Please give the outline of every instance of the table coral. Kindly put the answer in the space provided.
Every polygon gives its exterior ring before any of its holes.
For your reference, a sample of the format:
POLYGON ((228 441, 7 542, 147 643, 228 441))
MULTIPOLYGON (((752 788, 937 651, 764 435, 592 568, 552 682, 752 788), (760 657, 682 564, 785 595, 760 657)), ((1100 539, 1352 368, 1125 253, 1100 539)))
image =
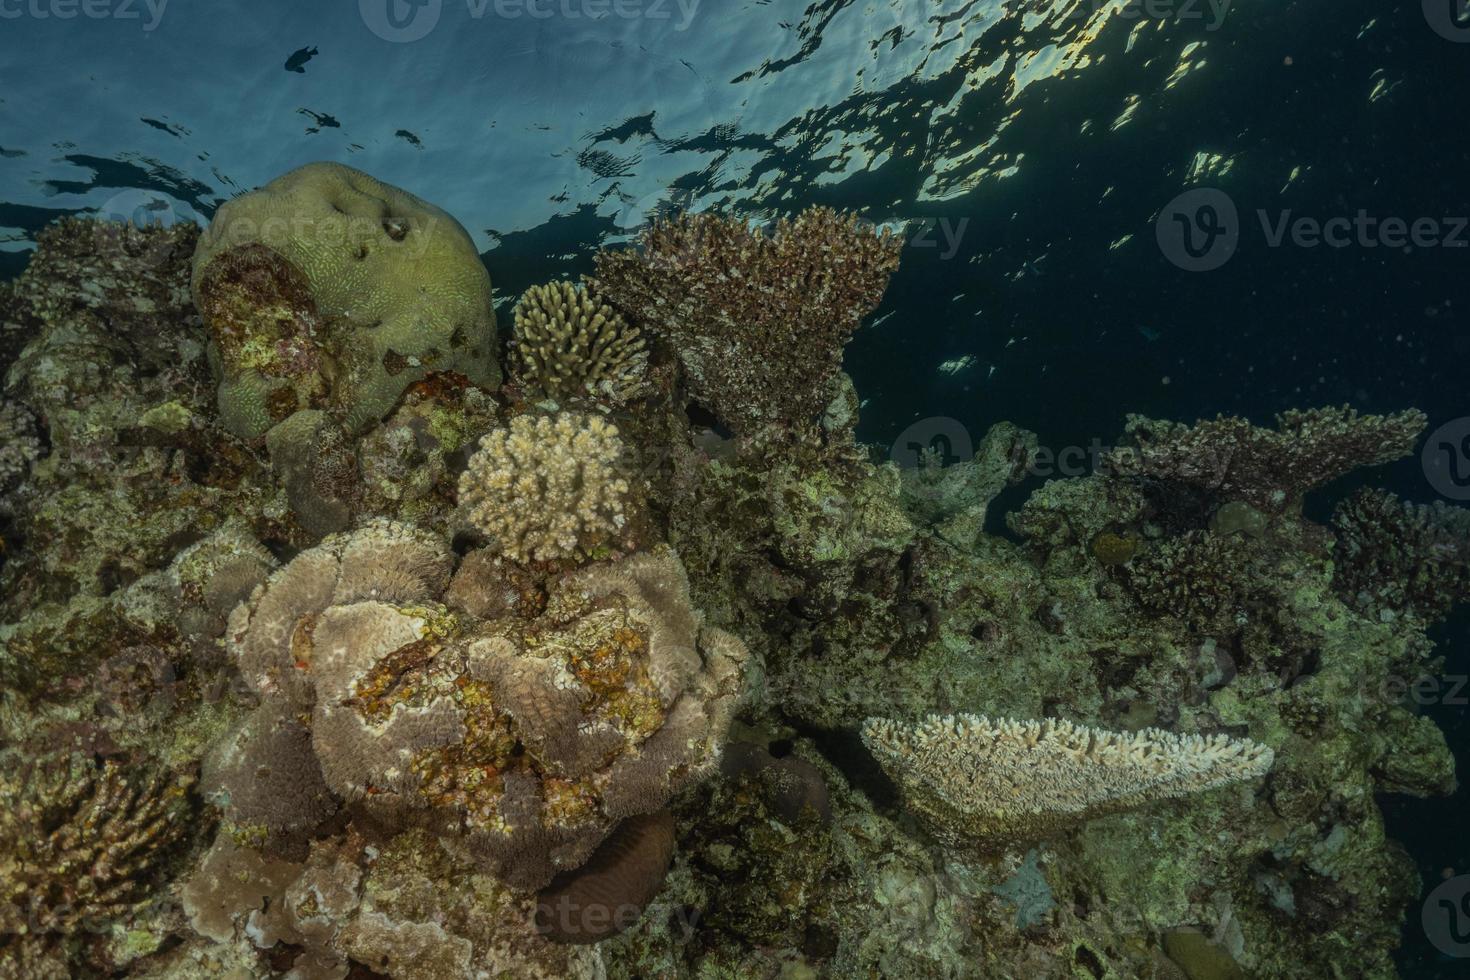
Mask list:
POLYGON ((669 343, 687 369, 692 393, 741 436, 769 426, 802 428, 812 422, 831 402, 844 346, 863 319, 875 309, 898 262, 900 239, 887 233, 875 234, 854 216, 818 207, 777 223, 770 235, 749 228, 741 221, 712 214, 687 214, 656 222, 641 238, 636 249, 598 252, 593 287, 611 303, 669 343))
POLYGON ((963 715, 931 717, 913 727, 878 718, 867 720, 862 731, 864 742, 904 791, 907 805, 943 838, 954 843, 1001 849, 1042 838, 1091 818, 1262 776, 1270 769, 1274 753, 1265 746, 1221 736, 1178 735, 1157 730, 1118 734, 1056 720, 1036 722, 963 715))
POLYGON ((331 410, 356 435, 387 415, 407 387, 434 372, 454 372, 490 389, 499 384, 490 279, 467 233, 451 216, 407 192, 340 164, 313 162, 222 205, 201 239, 193 261, 192 289, 220 362, 219 414, 225 427, 239 436, 256 438, 300 408, 331 410))
POLYGON ((1190 426, 1130 415, 1125 431, 1132 442, 1105 455, 1104 466, 1115 474, 1197 488, 1221 502, 1238 499, 1274 514, 1298 506, 1306 493, 1357 468, 1382 464, 1410 454, 1427 420, 1421 411, 1410 410, 1386 416, 1361 415, 1347 407, 1288 411, 1278 416, 1275 430, 1253 426, 1244 419, 1222 416, 1190 426))

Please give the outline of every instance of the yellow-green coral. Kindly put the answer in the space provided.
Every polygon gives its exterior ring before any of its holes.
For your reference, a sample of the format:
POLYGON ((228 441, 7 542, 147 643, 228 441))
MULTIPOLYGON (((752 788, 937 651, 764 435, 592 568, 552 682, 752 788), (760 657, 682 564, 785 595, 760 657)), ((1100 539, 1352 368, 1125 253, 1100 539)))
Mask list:
POLYGON ((221 365, 221 423, 240 436, 255 438, 299 408, 323 408, 338 415, 349 431, 358 432, 385 417, 408 386, 434 372, 455 372, 492 389, 499 381, 490 279, 467 233, 450 215, 409 193, 347 166, 318 162, 297 169, 221 206, 194 255, 192 284, 196 302, 210 327, 221 365))

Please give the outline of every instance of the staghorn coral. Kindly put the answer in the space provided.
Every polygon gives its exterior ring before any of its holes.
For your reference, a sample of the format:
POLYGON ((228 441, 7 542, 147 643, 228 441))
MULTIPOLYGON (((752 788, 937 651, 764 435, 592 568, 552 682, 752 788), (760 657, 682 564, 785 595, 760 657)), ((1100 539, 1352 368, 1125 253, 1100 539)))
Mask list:
POLYGON ((467 233, 451 216, 411 194, 341 164, 316 162, 299 168, 223 205, 201 238, 193 260, 192 290, 212 339, 220 367, 219 406, 222 426, 239 437, 256 438, 300 408, 329 410, 355 436, 388 415, 406 388, 435 372, 454 372, 492 390, 499 382, 490 279, 467 233))
POLYGON ((99 767, 79 756, 64 756, 7 767, 0 775, 0 958, 0 976, 16 978, 66 974, 64 943, 95 931, 149 897, 160 864, 186 834, 191 778, 176 778, 108 762, 99 767))
POLYGON ((1263 775, 1270 769, 1274 753, 1267 747, 1222 736, 1177 735, 1152 728, 1128 734, 1104 731, 1053 719, 1037 722, 962 715, 932 717, 912 727, 883 718, 870 718, 862 728, 862 738, 889 775, 902 785, 908 807, 950 843, 973 843, 985 848, 1002 848, 1042 838, 1100 815, 1133 809, 1158 800, 1180 797, 1263 775))
POLYGON ((1430 624, 1442 619, 1454 605, 1470 597, 1470 511, 1438 502, 1427 506, 1408 503, 1383 490, 1363 489, 1337 507, 1330 523, 1336 538, 1334 587, 1348 605, 1377 620, 1406 615, 1430 624))
POLYGON ((519 416, 484 437, 459 482, 459 496, 471 524, 495 539, 501 551, 513 560, 525 562, 584 556, 613 537, 628 523, 625 508, 629 506, 629 484, 620 467, 625 450, 616 427, 598 416, 564 412, 551 416, 519 416))
MULTIPOLYGON (((584 568, 549 583, 544 605, 482 609, 507 615, 484 620, 436 600, 475 592, 448 585, 451 554, 441 541, 404 526, 378 522, 349 535, 335 535, 290 562, 230 618, 229 646, 263 705, 212 758, 205 779, 237 829, 280 850, 299 852, 301 834, 341 805, 367 825, 391 832, 415 825, 432 829, 518 888, 535 890, 559 871, 579 867, 618 821, 660 808, 677 790, 709 773, 740 692, 744 647, 723 632, 702 626, 679 561, 666 549, 584 568)), ((481 590, 494 569, 465 563, 481 590)))
POLYGON ((557 398, 590 397, 620 403, 632 397, 643 382, 649 355, 640 332, 590 290, 565 281, 532 287, 522 295, 514 313, 514 352, 517 376, 529 388, 557 398))
POLYGON ((899 260, 900 239, 885 232, 876 236, 855 217, 816 206, 790 220, 782 219, 770 235, 748 229, 743 222, 710 214, 687 214, 656 222, 640 239, 638 249, 598 252, 593 286, 600 294, 671 345, 687 369, 692 393, 742 437, 767 427, 806 427, 832 402, 843 347, 861 322, 876 307, 899 260))
POLYGON ((1278 416, 1275 430, 1256 427, 1240 418, 1222 416, 1190 426, 1130 415, 1125 431, 1134 444, 1120 447, 1104 456, 1104 465, 1116 475, 1191 487, 1221 501, 1242 500, 1263 511, 1277 513, 1298 508, 1305 493, 1361 467, 1377 465, 1408 455, 1427 420, 1421 411, 1410 410, 1386 416, 1361 415, 1348 407, 1289 411, 1278 416))

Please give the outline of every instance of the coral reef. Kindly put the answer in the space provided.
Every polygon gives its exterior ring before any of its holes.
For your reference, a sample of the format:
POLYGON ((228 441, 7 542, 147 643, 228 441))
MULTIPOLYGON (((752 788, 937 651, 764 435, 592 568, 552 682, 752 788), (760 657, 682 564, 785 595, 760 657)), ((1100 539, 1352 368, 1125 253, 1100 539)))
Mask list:
POLYGON ((200 240, 193 259, 192 289, 220 364, 219 410, 222 426, 238 436, 254 439, 301 408, 329 410, 354 435, 387 416, 407 387, 434 372, 456 373, 490 389, 499 383, 490 279, 466 232, 451 216, 414 196, 341 164, 312 162, 223 205, 200 240))
POLYGON ((2 976, 260 977, 1041 976, 1394 976, 1391 957, 1417 886, 1412 862, 1385 834, 1381 797, 1453 791, 1454 761, 1439 730, 1404 692, 1445 668, 1425 630, 1466 596, 1464 516, 1362 492, 1321 527, 1301 499, 1334 476, 1403 454, 1422 421, 1415 412, 1376 418, 1333 409, 1286 413, 1274 431, 1229 418, 1187 426, 1137 419, 1110 469, 1039 486, 993 535, 997 494, 1027 477, 1034 437, 997 422, 969 460, 904 470, 854 440, 860 397, 837 363, 844 340, 878 301, 898 245, 820 209, 763 235, 712 215, 659 223, 634 251, 602 253, 590 295, 563 284, 527 297, 520 339, 544 328, 581 367, 515 356, 518 383, 497 388, 485 276, 457 225, 350 170, 316 166, 222 208, 190 283, 197 231, 62 221, 44 232, 26 273, 0 288, 5 425, 37 428, 4 492, 0 625, 2 976), (649 342, 634 398, 610 359, 635 329, 649 342), (1049 721, 961 725, 874 722, 970 714, 1049 721), (1265 769, 1267 750, 1274 759, 1258 783, 1173 794, 1265 769), (195 808, 187 784, 197 770, 210 807, 195 808), (957 785, 973 806, 944 803, 936 787, 957 785), (279 403, 250 406, 251 385, 279 403))
POLYGON ((1401 501, 1385 491, 1363 489, 1337 507, 1330 525, 1337 540, 1334 583, 1345 602, 1376 620, 1407 615, 1429 624, 1443 618, 1454 605, 1470 598, 1470 510, 1448 506, 1442 502, 1426 506, 1401 501))
POLYGON ((620 404, 635 395, 643 383, 649 354, 640 332, 587 288, 565 281, 530 288, 521 298, 514 313, 514 342, 515 374, 526 388, 557 398, 592 398, 620 404))
POLYGON ((843 347, 861 322, 875 308, 898 261, 899 239, 887 233, 874 234, 856 218, 814 207, 789 220, 780 221, 769 236, 739 221, 711 214, 685 214, 655 223, 641 238, 638 250, 600 251, 592 286, 608 301, 672 345, 686 368, 694 395, 741 436, 772 426, 802 426, 818 417, 832 399, 843 347))
POLYGON ((32 463, 40 455, 41 447, 36 431, 35 423, 28 410, 18 403, 10 402, 0 402, 0 493, 10 490, 26 476, 32 463))
POLYGON ((485 436, 460 479, 459 494, 470 524, 492 537, 505 555, 521 563, 582 556, 609 542, 628 524, 625 509, 631 506, 629 481, 623 476, 624 445, 615 426, 598 416, 562 412, 552 416, 517 416, 505 429, 496 429, 485 436))
POLYGON ((1040 839, 1091 818, 1259 777, 1269 770, 1274 754, 1265 746, 1221 736, 1180 736, 1151 728, 1131 733, 1108 732, 1062 721, 1020 721, 965 715, 933 716, 911 727, 877 717, 863 725, 862 739, 891 777, 902 785, 908 806, 949 842, 1005 847, 1040 839))
POLYGON ((171 780, 158 773, 129 770, 109 761, 100 768, 76 755, 29 762, 0 774, 0 923, 0 976, 19 978, 66 977, 91 935, 147 897, 146 881, 182 839, 191 808, 188 796, 189 780, 171 780))
POLYGON ((1279 415, 1275 430, 1259 428, 1240 418, 1222 416, 1190 426, 1130 415, 1125 432, 1131 442, 1107 454, 1103 463, 1117 474, 1197 489, 1220 501, 1241 500, 1273 514, 1298 506, 1306 493, 1359 467, 1381 464, 1410 454, 1427 420, 1421 411, 1411 410, 1388 416, 1361 415, 1347 406, 1304 411, 1292 410, 1279 415))

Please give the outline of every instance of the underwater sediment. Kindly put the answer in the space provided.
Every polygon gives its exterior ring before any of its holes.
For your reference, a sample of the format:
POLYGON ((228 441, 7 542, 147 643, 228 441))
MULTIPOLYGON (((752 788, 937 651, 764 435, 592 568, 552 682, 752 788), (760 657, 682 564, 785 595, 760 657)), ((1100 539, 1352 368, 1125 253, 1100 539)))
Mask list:
POLYGON ((1026 478, 1036 436, 999 419, 966 463, 901 470, 855 438, 858 396, 840 368, 843 345, 880 299, 899 247, 848 216, 817 208, 762 232, 711 214, 660 221, 633 248, 603 251, 589 280, 544 284, 522 296, 508 340, 497 335, 488 274, 452 217, 350 168, 316 163, 222 207, 211 228, 139 229, 75 219, 50 226, 22 276, 0 287, 4 389, 0 409, 0 977, 943 977, 1390 977, 1401 921, 1419 886, 1410 860, 1385 834, 1375 794, 1450 792, 1455 766, 1441 733, 1398 690, 1439 664, 1425 631, 1470 594, 1470 518, 1362 490, 1323 525, 1303 517, 1303 499, 1337 477, 1411 453, 1425 418, 1316 407, 1284 414, 1271 428, 1227 417, 1193 423, 1135 418, 1097 474, 1038 485, 998 535, 984 529, 995 496, 1026 478))

